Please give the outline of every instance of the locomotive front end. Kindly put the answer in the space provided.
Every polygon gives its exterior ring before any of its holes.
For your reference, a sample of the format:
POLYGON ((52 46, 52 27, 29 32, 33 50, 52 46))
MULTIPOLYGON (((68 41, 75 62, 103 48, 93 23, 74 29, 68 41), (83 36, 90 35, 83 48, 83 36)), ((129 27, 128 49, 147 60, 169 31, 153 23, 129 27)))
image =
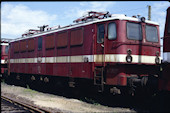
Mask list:
POLYGON ((4 78, 4 77, 7 72, 7 68, 8 56, 8 52, 9 44, 6 38, 6 41, 5 39, 1 39, 1 46, 0 44, 1 48, 1 70, 2 78, 4 78))
MULTIPOLYGON (((160 44, 159 29, 159 25, 155 22, 150 21, 145 19, 144 17, 140 18, 129 17, 123 16, 121 15, 119 18, 108 21, 105 24, 104 34, 103 39, 104 39, 102 43, 99 44, 101 44, 101 48, 103 48, 103 56, 104 75, 103 79, 105 86, 109 89, 111 93, 128 93, 132 95, 134 95, 138 91, 141 93, 142 90, 146 95, 146 91, 150 91, 147 93, 155 92, 157 89, 157 80, 159 73, 159 65, 161 61, 160 54, 160 44)), ((102 27, 98 28, 98 35, 97 39, 102 38, 102 32, 101 28, 102 27)))

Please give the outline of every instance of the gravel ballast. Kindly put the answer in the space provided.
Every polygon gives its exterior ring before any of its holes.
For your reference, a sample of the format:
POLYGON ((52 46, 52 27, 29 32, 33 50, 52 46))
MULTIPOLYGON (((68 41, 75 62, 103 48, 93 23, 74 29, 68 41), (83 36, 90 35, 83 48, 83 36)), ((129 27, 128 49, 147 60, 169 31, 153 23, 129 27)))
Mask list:
POLYGON ((51 94, 43 93, 33 90, 26 88, 21 87, 12 85, 8 85, 4 83, 1 83, 1 93, 8 96, 24 101, 39 106, 50 109, 51 110, 54 112, 56 111, 63 112, 135 112, 135 111, 128 108, 113 107, 109 107, 105 106, 98 104, 100 105, 91 104, 81 101, 77 99, 72 99, 61 96, 59 96, 51 94))

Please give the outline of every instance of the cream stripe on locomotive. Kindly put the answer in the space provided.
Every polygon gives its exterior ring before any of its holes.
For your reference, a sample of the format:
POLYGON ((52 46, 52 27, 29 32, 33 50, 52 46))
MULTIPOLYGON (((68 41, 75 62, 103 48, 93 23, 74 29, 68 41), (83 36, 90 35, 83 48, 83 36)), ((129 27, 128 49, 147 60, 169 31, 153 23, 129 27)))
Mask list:
POLYGON ((1 59, 1 64, 4 64, 5 62, 6 61, 1 59))
MULTIPOLYGON (((46 57, 30 58, 13 59, 10 59, 10 63, 73 63, 90 62, 104 62, 102 61, 109 62, 126 62, 126 56, 128 55, 124 54, 107 54, 105 55, 90 55, 74 56, 68 56, 52 57, 46 57)), ((155 60, 156 56, 152 56, 138 55, 132 55, 133 61, 132 59, 132 63, 144 63, 155 64, 155 60)))
MULTIPOLYGON (((154 64, 155 62, 155 60, 156 56, 152 56, 140 55, 131 55, 133 59, 132 58, 132 63, 150 63, 154 64)), ((126 56, 128 55, 124 54, 125 55, 119 54, 115 54, 117 55, 105 55, 105 62, 126 62, 126 56)))

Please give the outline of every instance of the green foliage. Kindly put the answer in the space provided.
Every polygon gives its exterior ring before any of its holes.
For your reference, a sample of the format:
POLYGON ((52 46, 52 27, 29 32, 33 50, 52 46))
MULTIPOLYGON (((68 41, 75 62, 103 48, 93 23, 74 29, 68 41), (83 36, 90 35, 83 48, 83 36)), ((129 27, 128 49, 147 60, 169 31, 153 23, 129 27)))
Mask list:
POLYGON ((30 89, 29 85, 27 83, 26 85, 27 89, 30 89))
POLYGON ((94 100, 90 98, 85 97, 85 101, 86 101, 95 105, 101 105, 99 103, 94 100))
POLYGON ((37 91, 30 89, 29 85, 26 85, 27 88, 23 90, 25 91, 22 92, 27 93, 28 93, 32 96, 36 94, 37 92, 37 91))
POLYGON ((1 79, 1 83, 5 83, 5 80, 3 79, 1 79))

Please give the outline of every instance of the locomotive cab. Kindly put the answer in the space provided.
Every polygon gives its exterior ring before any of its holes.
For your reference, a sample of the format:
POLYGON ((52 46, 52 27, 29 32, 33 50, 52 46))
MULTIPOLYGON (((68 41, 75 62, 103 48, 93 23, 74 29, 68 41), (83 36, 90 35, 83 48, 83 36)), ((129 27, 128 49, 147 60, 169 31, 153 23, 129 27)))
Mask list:
POLYGON ((157 79, 159 72, 159 66, 161 58, 160 57, 160 48, 159 25, 156 23, 151 21, 145 20, 145 17, 139 18, 127 17, 124 15, 120 15, 120 18, 98 23, 96 25, 96 37, 94 61, 95 62, 94 83, 102 86, 100 91, 104 90, 104 86, 108 87, 109 91, 114 93, 117 92, 121 93, 126 92, 121 89, 125 89, 129 88, 129 93, 133 93, 139 88, 144 89, 143 87, 149 88, 156 89, 157 85, 157 79), (98 76, 103 76, 100 80, 98 76), (102 70, 102 72, 97 70, 102 70), (149 87, 147 87, 149 83, 149 87))
POLYGON ((2 78, 4 78, 4 75, 7 74, 7 69, 8 55, 9 45, 7 41, 3 41, 5 40, 3 38, 1 41, 1 70, 2 78))

